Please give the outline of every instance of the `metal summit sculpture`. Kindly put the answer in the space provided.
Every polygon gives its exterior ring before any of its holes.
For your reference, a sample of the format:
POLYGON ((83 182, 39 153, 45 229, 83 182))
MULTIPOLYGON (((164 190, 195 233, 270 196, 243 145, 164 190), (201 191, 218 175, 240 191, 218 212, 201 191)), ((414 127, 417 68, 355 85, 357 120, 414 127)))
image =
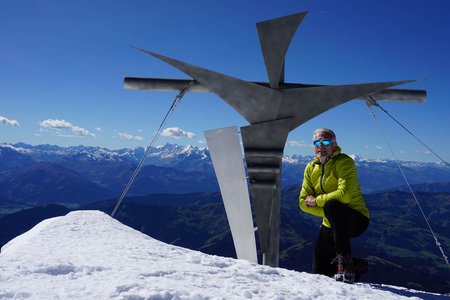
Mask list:
MULTIPOLYGON (((209 92, 214 93, 230 105, 251 124, 240 129, 244 151, 253 209, 258 232, 260 249, 263 257, 262 264, 278 267, 279 255, 281 176, 281 166, 284 149, 289 132, 318 115, 330 109, 353 99, 366 99, 369 94, 374 99, 413 102, 425 102, 426 92, 422 90, 389 89, 395 86, 414 81, 410 80, 343 85, 309 85, 297 83, 284 83, 285 56, 292 38, 307 12, 302 12, 262 22, 256 24, 269 82, 250 82, 226 75, 142 49, 140 50, 171 65, 188 75, 194 80, 188 92, 209 92)), ((191 79, 170 79, 125 77, 125 89, 172 91, 181 90, 191 79)))

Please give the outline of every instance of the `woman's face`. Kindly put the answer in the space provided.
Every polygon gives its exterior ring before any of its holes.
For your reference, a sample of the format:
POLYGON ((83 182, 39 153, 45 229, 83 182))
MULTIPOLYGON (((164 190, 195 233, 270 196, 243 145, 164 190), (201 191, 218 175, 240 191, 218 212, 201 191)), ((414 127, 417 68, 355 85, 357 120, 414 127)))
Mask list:
POLYGON ((313 145, 315 154, 319 159, 322 162, 332 155, 337 146, 336 142, 333 141, 327 134, 323 132, 318 132, 320 133, 315 134, 313 138, 313 141, 321 141, 319 145, 317 146, 313 145), (322 143, 323 140, 328 140, 332 143, 327 146, 322 143))

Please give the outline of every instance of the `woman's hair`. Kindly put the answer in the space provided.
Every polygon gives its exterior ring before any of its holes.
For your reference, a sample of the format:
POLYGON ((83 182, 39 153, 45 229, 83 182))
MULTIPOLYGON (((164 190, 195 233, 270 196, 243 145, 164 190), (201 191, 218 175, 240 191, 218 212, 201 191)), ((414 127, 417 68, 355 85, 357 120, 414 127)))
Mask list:
POLYGON ((322 134, 326 136, 326 137, 335 141, 336 141, 336 136, 334 132, 330 129, 326 128, 317 128, 313 133, 314 137, 315 136, 319 134, 322 134))

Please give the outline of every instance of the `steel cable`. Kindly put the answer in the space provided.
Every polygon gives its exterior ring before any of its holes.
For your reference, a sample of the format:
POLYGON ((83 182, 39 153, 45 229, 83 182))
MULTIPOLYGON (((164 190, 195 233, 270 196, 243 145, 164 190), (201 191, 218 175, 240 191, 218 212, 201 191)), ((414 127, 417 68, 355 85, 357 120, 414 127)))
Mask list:
POLYGON ((176 95, 169 109, 159 127, 150 144, 146 149, 143 156, 139 162, 131 177, 122 193, 117 202, 110 216, 113 217, 117 211, 127 193, 141 169, 153 145, 161 134, 166 122, 178 103, 180 102, 186 92, 192 84, 193 80, 186 84, 184 88, 176 95))
MULTIPOLYGON (((371 100, 367 103, 373 117, 377 126, 382 134, 385 141, 403 177, 422 215, 425 220, 428 227, 435 241, 436 245, 439 249, 444 260, 448 267, 450 268, 450 264, 448 258, 445 253, 441 245, 426 216, 419 202, 417 197, 412 188, 401 166, 399 161, 396 156, 388 140, 386 135, 383 130, 374 112, 370 106, 374 105, 378 107, 384 112, 388 113, 383 109, 378 104, 373 98, 369 96, 371 100)), ((406 129, 404 126, 399 123, 402 127, 406 129)), ((407 131, 412 134, 409 130, 407 131)))

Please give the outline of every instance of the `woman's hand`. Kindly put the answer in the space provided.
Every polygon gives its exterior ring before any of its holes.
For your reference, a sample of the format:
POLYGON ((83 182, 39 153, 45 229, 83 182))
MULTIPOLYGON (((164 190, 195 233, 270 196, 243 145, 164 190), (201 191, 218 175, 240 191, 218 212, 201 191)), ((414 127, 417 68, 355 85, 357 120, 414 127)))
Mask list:
POLYGON ((305 205, 309 208, 317 206, 316 202, 316 198, 313 196, 310 195, 306 197, 305 201, 305 205))

